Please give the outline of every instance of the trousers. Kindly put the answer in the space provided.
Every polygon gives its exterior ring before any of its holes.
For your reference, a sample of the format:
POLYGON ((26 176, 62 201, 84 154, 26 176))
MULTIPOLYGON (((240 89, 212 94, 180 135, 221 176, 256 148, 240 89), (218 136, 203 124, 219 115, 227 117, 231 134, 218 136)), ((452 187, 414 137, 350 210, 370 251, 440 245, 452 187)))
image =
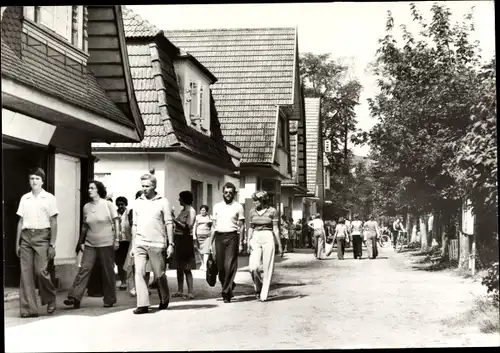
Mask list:
POLYGON ((222 297, 232 296, 232 288, 237 270, 238 266, 239 237, 237 232, 224 233, 216 232, 215 235, 216 263, 218 270, 218 277, 222 287, 222 297))
POLYGON ((368 257, 374 259, 378 256, 377 239, 376 237, 368 237, 366 240, 367 251, 368 253, 368 257))
POLYGON ((125 261, 127 257, 130 245, 130 241, 122 241, 120 242, 119 243, 119 247, 115 252, 115 261, 117 266, 118 272, 119 277, 122 284, 125 284, 127 280, 127 272, 124 267, 125 261))
POLYGON ((254 231, 251 241, 252 250, 251 251, 249 261, 249 268, 254 284, 255 291, 260 294, 260 299, 265 300, 267 299, 274 269, 275 247, 273 232, 264 230, 265 231, 254 231))
POLYGON ((137 297, 137 307, 148 307, 150 304, 148 286, 146 282, 146 268, 148 260, 149 260, 155 277, 157 281, 157 286, 160 302, 163 303, 169 301, 169 291, 167 277, 165 271, 166 271, 165 248, 153 247, 145 245, 137 245, 134 254, 135 276, 135 282, 137 297))
POLYGON ((94 268, 98 258, 101 268, 96 268, 96 270, 100 271, 102 276, 103 298, 104 303, 111 305, 116 303, 116 282, 114 268, 114 256, 115 254, 113 246, 95 247, 85 245, 82 258, 81 265, 76 276, 71 290, 68 296, 81 301, 88 284, 92 271, 94 268))
POLYGON ((48 270, 48 252, 50 237, 50 229, 25 229, 21 231, 20 246, 20 264, 21 270, 19 299, 20 297, 20 310, 21 314, 38 314, 38 308, 36 296, 36 288, 35 281, 37 281, 42 305, 45 305, 54 300, 57 295, 48 270))
POLYGON ((344 259, 345 247, 346 243, 346 239, 342 237, 337 237, 337 255, 338 259, 344 259))
POLYGON ((362 256, 362 240, 363 242, 362 235, 360 234, 354 234, 352 235, 353 241, 353 249, 354 257, 355 259, 363 257, 362 256))

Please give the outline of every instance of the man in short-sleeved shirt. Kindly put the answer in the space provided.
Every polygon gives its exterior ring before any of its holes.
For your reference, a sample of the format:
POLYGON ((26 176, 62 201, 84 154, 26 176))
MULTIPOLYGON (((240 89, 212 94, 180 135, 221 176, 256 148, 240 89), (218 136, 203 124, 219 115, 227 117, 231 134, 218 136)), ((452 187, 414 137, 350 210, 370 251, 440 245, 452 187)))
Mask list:
POLYGON ((215 238, 216 261, 219 272, 218 276, 222 287, 222 297, 225 303, 229 303, 233 297, 234 281, 238 266, 238 254, 243 248, 243 240, 244 210, 241 204, 234 200, 237 192, 234 184, 227 182, 223 188, 223 201, 214 205, 213 214, 213 230, 215 238))
POLYGON ((55 197, 42 188, 45 178, 45 172, 40 168, 36 168, 29 171, 29 181, 32 191, 22 196, 17 212, 20 217, 16 237, 16 253, 20 258, 21 271, 20 290, 20 309, 21 317, 25 318, 38 316, 35 281, 37 281, 42 305, 47 305, 47 313, 52 314, 55 310, 55 289, 51 280, 50 274, 47 269, 48 261, 55 258, 55 246, 57 234, 57 219, 58 211, 55 197))

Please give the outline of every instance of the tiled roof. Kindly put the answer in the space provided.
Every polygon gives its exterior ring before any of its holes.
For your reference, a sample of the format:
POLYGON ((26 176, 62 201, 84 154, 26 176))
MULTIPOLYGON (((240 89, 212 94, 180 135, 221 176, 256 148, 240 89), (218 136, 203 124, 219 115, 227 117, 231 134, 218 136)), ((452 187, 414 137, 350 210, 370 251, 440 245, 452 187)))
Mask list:
MULTIPOLYGON (((210 128, 211 136, 206 135, 199 131, 187 125, 179 94, 179 88, 174 73, 172 59, 163 49, 156 38, 146 39, 140 42, 136 40, 127 44, 129 60, 135 93, 146 129, 144 139, 138 143, 130 143, 94 144, 93 147, 104 150, 108 148, 147 149, 174 147, 182 147, 200 156, 204 159, 229 169, 235 169, 225 145, 218 121, 217 114, 212 100, 211 105, 210 128)), ((132 11, 123 14, 125 19, 136 18, 132 11)), ((145 32, 138 28, 137 22, 133 22, 134 33, 145 32)), ((132 33, 129 29, 127 23, 125 27, 126 33, 132 33)), ((133 34, 131 38, 137 38, 133 34)), ((165 38, 161 39, 166 42, 165 38)))
POLYGON ((105 91, 97 82, 93 74, 85 69, 82 73, 68 67, 54 59, 48 57, 33 47, 22 42, 22 30, 21 26, 22 6, 9 6, 4 12, 1 24, 1 73, 6 76, 80 107, 106 117, 123 125, 134 127, 133 123, 125 115, 111 100, 105 91), (22 49, 22 60, 19 54, 22 49))
POLYGON ((122 6, 123 19, 125 28, 125 33, 126 37, 130 38, 139 37, 154 37, 160 30, 137 14, 136 14, 125 6, 122 6))
POLYGON ((306 157, 307 165, 306 169, 307 173, 307 189, 314 194, 317 178, 318 156, 319 133, 320 115, 320 98, 305 98, 306 134, 306 150, 307 154, 306 157))
POLYGON ((214 98, 224 136, 231 143, 241 148, 242 163, 272 163, 272 159, 276 124, 276 105, 289 104, 293 103, 293 88, 296 47, 296 30, 292 28, 263 28, 259 29, 220 29, 165 31, 166 37, 183 50, 193 55, 219 79, 212 87, 214 98))

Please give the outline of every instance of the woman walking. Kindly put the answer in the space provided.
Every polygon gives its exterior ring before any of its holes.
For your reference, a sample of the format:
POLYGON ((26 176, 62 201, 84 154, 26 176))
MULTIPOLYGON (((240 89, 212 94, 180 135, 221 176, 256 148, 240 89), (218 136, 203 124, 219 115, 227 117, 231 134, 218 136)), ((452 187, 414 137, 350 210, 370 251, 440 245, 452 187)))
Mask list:
POLYGON ((364 231, 364 240, 365 238, 368 254, 369 259, 375 259, 378 255, 377 241, 377 237, 380 237, 380 234, 378 224, 374 219, 373 215, 369 215, 368 220, 365 222, 363 227, 364 231))
POLYGON ((206 271, 206 264, 210 251, 210 237, 211 233, 212 219, 208 213, 210 208, 206 205, 202 205, 200 208, 200 213, 196 216, 194 226, 194 235, 198 242, 199 246, 199 252, 203 255, 203 259, 202 264, 200 268, 201 271, 206 271))
POLYGON ((288 252, 289 234, 289 226, 286 215, 282 215, 281 218, 280 231, 281 229, 281 243, 283 247, 284 252, 288 252))
POLYGON ((292 252, 293 254, 296 244, 296 237, 297 239, 296 227, 294 223, 294 221, 292 217, 290 217, 289 220, 289 240, 290 252, 292 252))
POLYGON ((345 249, 346 241, 349 237, 349 231, 347 226, 345 223, 345 219, 344 217, 340 217, 335 229, 334 239, 336 239, 337 247, 337 255, 338 259, 343 260, 344 258, 345 249))
POLYGON ((275 247, 275 239, 278 245, 279 253, 283 255, 283 250, 279 233, 278 218, 277 210, 269 205, 269 197, 266 191, 258 191, 252 195, 254 206, 249 213, 249 221, 250 225, 248 243, 249 245, 248 250, 250 254, 249 263, 249 268, 254 283, 254 287, 256 294, 256 298, 263 302, 267 300, 269 290, 272 276, 274 269, 275 247), (263 269, 263 275, 260 270, 261 266, 263 269))
POLYGON ((363 230, 363 223, 359 218, 358 214, 354 214, 354 219, 351 224, 350 232, 352 237, 353 249, 354 259, 361 259, 362 257, 362 244, 363 240, 362 236, 363 230))
POLYGON ((183 297, 187 299, 194 299, 193 290, 193 280, 192 269, 196 267, 194 248, 194 243, 196 239, 193 235, 193 228, 196 216, 196 212, 192 206, 193 198, 193 194, 189 191, 182 191, 179 195, 179 201, 182 209, 176 218, 172 209, 172 215, 174 219, 174 242, 175 246, 174 257, 177 274, 178 291, 172 297, 183 297), (183 293, 184 275, 186 278, 188 293, 185 297, 183 293))
POLYGON ((98 181, 93 180, 89 182, 88 191, 91 201, 85 204, 83 208, 83 222, 81 234, 77 244, 76 252, 83 251, 81 264, 68 297, 64 301, 64 305, 71 306, 76 309, 80 307, 80 303, 89 280, 91 272, 98 257, 102 266, 104 301, 104 307, 111 307, 116 304, 116 284, 114 268, 114 255, 119 246, 118 242, 120 229, 119 217, 115 207, 111 202, 106 200, 106 190, 103 184, 98 181))
POLYGON ((118 274, 121 282, 119 288, 121 290, 127 290, 127 272, 124 267, 125 261, 129 252, 130 243, 131 239, 131 227, 128 205, 128 201, 124 196, 120 196, 116 198, 116 203, 118 214, 120 217, 120 222, 121 228, 119 239, 119 247, 115 253, 115 259, 116 265, 118 269, 118 274))

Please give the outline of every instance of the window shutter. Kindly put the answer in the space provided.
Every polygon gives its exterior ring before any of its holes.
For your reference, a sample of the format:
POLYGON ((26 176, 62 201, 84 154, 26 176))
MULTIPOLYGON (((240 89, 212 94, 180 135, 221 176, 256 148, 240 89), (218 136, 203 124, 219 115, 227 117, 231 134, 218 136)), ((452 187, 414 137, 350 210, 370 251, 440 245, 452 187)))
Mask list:
POLYGON ((199 111, 198 109, 199 114, 198 114, 203 121, 203 86, 201 83, 201 81, 199 81, 199 102, 198 107, 199 105, 199 111))
POLYGON ((197 83, 191 80, 190 85, 190 116, 193 117, 197 115, 198 105, 198 90, 197 83))

